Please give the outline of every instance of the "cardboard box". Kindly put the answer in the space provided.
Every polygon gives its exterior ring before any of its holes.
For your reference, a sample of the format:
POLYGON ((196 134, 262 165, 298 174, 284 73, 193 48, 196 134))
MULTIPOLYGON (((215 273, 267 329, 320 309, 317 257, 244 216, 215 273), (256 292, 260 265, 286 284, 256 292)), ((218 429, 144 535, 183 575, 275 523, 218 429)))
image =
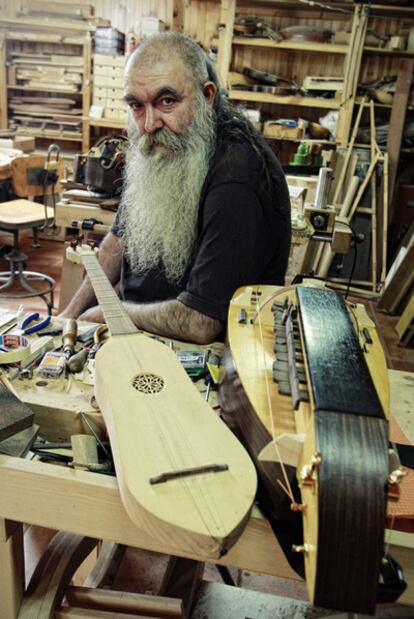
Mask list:
POLYGON ((0 138, 0 148, 5 148, 18 149, 24 152, 34 151, 35 147, 35 139, 31 137, 21 136, 15 136, 0 138))
POLYGON ((304 134, 304 129, 301 127, 293 127, 277 124, 273 121, 268 121, 264 123, 263 134, 264 137, 276 139, 302 139, 304 134))

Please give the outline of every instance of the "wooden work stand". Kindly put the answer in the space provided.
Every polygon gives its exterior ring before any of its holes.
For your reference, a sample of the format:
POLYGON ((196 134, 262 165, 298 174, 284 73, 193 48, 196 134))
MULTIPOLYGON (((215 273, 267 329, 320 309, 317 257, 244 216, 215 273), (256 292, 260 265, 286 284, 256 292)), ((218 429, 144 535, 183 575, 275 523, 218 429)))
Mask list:
MULTIPOLYGON (((125 511, 118 489, 116 478, 41 462, 0 455, 0 590, 0 618, 5 619, 30 619, 48 617, 105 617, 105 614, 72 614, 58 609, 73 575, 79 566, 101 540, 203 562, 211 562, 211 558, 186 551, 176 545, 173 537, 160 540, 132 522, 125 511), (28 587, 24 585, 23 522, 60 531, 41 561, 28 587)), ((35 378, 27 381, 14 381, 19 395, 33 409, 42 434, 49 440, 67 440, 71 435, 86 432, 85 416, 103 436, 104 426, 101 414, 94 408, 91 398, 94 387, 73 381, 71 385, 55 384, 49 388, 39 385, 39 380, 35 378)), ((265 573, 282 578, 301 580, 289 566, 267 522, 255 508, 243 535, 227 555, 214 563, 250 571, 265 573)), ((402 564, 409 587, 400 601, 414 603, 413 585, 414 577, 413 560, 414 536, 406 533, 392 532, 390 553, 402 564)), ((391 388, 396 380, 404 373, 391 371, 391 388)))
MULTIPOLYGON (((94 206, 82 205, 70 202, 58 202, 56 206, 56 225, 68 230, 74 229, 73 222, 82 222, 83 220, 94 219, 100 222, 109 229, 115 217, 115 212, 103 209, 98 206, 94 206)), ((106 234, 103 230, 99 234, 106 234)))

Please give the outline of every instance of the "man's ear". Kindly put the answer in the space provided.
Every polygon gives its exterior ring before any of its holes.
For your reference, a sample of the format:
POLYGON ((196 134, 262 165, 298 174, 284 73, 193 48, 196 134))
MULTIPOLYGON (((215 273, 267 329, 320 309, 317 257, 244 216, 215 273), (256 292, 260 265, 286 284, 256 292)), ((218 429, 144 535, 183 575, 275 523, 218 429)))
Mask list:
POLYGON ((217 88, 215 84, 210 81, 208 81, 204 83, 203 88, 203 94, 206 99, 208 105, 211 107, 213 106, 214 100, 217 92, 217 88))

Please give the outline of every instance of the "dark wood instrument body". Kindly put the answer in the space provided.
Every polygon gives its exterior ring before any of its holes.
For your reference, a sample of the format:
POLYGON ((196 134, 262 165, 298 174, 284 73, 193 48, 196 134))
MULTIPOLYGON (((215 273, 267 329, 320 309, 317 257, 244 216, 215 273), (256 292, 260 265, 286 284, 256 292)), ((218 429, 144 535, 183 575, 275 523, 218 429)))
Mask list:
MULTIPOLYGON (((386 522, 387 480, 389 471, 388 452, 388 423, 385 415, 387 386, 378 383, 386 382, 386 365, 374 327, 370 332, 374 339, 366 358, 361 346, 358 333, 341 298, 329 291, 303 289, 295 293, 287 292, 290 302, 299 303, 300 331, 309 384, 310 404, 300 405, 299 417, 291 410, 299 435, 308 423, 313 429, 313 448, 307 444, 295 475, 300 479, 302 465, 309 463, 312 454, 321 453, 321 461, 307 485, 295 500, 304 503, 304 538, 296 543, 310 544, 305 563, 309 594, 313 604, 346 612, 371 613, 375 610, 386 522), (375 371, 372 361, 375 357, 375 371)), ((259 461, 258 455, 281 431, 272 432, 265 413, 252 405, 251 393, 259 401, 251 376, 258 367, 257 382, 264 381, 264 370, 272 363, 269 353, 269 319, 266 313, 260 330, 250 318, 256 313, 253 308, 247 325, 229 325, 230 345, 235 344, 234 362, 229 355, 225 361, 226 377, 219 392, 224 419, 247 448, 257 468, 262 499, 266 505, 266 515, 293 523, 298 515, 290 512, 290 500, 276 482, 283 479, 279 463, 259 461), (245 349, 260 353, 260 340, 265 345, 261 363, 246 363, 245 349), (238 372, 248 378, 247 395, 238 372), (240 346, 245 337, 252 344, 240 346)), ((272 405, 275 415, 284 410, 287 396, 277 395, 277 385, 270 384, 272 405)), ((235 296, 238 301, 237 308, 245 306, 245 296, 238 291, 235 296)), ((293 467, 288 467, 290 482, 293 478, 293 467)), ((235 316, 235 308, 228 316, 235 316)))
POLYGON ((315 416, 318 440, 318 450, 323 456, 318 472, 319 505, 317 562, 314 601, 315 605, 349 612, 372 613, 375 608, 380 565, 383 552, 384 531, 386 522, 386 486, 388 471, 388 422, 384 419, 321 411, 316 411, 315 416))
MULTIPOLYGON (((274 462, 260 461, 258 456, 262 450, 273 438, 256 413, 241 383, 231 353, 227 352, 222 362, 225 369, 225 377, 219 388, 219 399, 221 407, 221 415, 228 426, 235 434, 246 448, 258 471, 261 488, 261 499, 265 501, 266 512, 274 519, 293 520, 289 499, 277 483, 277 479, 283 479, 280 465, 274 462)), ((296 471, 294 467, 287 467, 290 482, 295 483, 296 471)))
MULTIPOLYGON (((228 426, 244 445, 256 467, 258 478, 257 500, 262 511, 267 518, 291 567, 304 579, 305 573, 303 555, 292 551, 292 546, 303 544, 303 536, 302 517, 300 513, 292 511, 290 499, 276 481, 283 478, 281 467, 279 463, 259 460, 258 456, 262 450, 272 439, 268 430, 257 415, 241 383, 231 354, 228 350, 222 360, 222 365, 225 369, 225 377, 219 388, 218 396, 221 407, 221 416, 228 426)), ((291 466, 284 466, 296 501, 300 502, 300 494, 296 478, 296 468, 291 466)))
POLYGON ((317 449, 323 458, 318 469, 318 548, 314 600, 315 605, 368 614, 374 611, 381 558, 383 553, 384 530, 386 519, 386 488, 388 472, 388 424, 351 320, 342 297, 332 291, 303 288, 297 289, 297 294, 302 336, 310 379, 314 409, 317 449))

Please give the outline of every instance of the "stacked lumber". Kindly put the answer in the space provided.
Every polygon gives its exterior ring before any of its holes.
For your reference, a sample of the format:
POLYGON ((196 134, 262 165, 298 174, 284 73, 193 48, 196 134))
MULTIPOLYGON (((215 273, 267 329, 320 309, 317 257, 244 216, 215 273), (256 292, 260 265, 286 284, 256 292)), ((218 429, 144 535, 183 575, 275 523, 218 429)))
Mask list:
POLYGON ((97 17, 94 16, 94 7, 90 5, 75 3, 39 0, 22 0, 21 7, 14 18, 4 18, 0 19, 0 28, 7 29, 13 28, 19 30, 42 31, 46 30, 68 34, 69 32, 81 34, 95 31, 97 26, 106 26, 110 24, 108 19, 97 17))
MULTIPOLYGON (((82 110, 79 106, 79 102, 75 99, 63 97, 29 96, 24 94, 17 96, 11 96, 9 102, 10 124, 17 132, 32 135, 40 135, 46 132, 50 135, 66 137, 80 137, 82 129, 82 110)), ((40 90, 47 90, 47 86, 43 85, 40 90)))
POLYGON ((11 58, 8 70, 8 79, 10 85, 21 85, 28 89, 58 91, 75 93, 80 91, 82 82, 83 66, 83 60, 82 56, 67 55, 57 55, 41 53, 27 53, 15 51, 11 53, 11 58))

